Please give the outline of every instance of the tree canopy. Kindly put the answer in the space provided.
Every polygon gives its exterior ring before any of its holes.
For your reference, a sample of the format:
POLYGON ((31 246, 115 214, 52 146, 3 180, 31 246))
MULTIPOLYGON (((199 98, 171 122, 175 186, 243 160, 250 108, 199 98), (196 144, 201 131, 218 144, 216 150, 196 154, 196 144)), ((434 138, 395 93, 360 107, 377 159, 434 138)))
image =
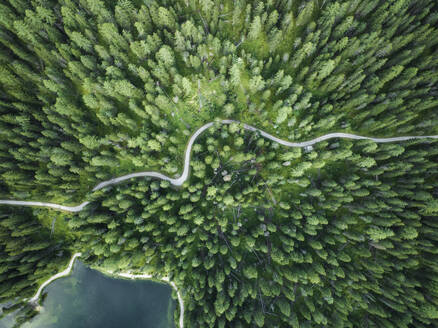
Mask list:
POLYGON ((0 5, 0 199, 48 201, 68 205, 91 201, 81 213, 72 214, 37 208, 23 209, 0 204, 0 300, 4 314, 21 308, 16 327, 36 313, 24 300, 34 293, 44 279, 61 269, 74 251, 82 251, 84 262, 116 271, 145 272, 169 276, 184 296, 186 327, 437 327, 438 323, 438 141, 429 139, 380 144, 369 140, 330 139, 306 148, 287 148, 243 128, 240 124, 220 125, 219 119, 233 119, 252 125, 287 141, 303 141, 332 132, 345 132, 368 136, 438 135, 438 3, 433 0, 217 0, 122 0, 4 0, 0 5), (204 123, 217 122, 195 141, 188 180, 180 188, 156 179, 140 178, 92 192, 98 182, 127 173, 155 170, 174 178, 181 174, 185 148, 192 133, 204 123))

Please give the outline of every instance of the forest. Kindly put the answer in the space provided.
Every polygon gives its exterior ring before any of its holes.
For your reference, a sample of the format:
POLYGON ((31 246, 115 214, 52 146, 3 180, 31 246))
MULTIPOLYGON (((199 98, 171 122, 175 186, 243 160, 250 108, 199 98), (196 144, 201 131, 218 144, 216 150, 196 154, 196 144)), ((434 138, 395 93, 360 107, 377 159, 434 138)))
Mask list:
POLYGON ((283 140, 304 141, 336 131, 374 137, 438 135, 438 3, 434 0, 68 0, 5 0, 0 3, 0 199, 49 202, 73 206, 85 201, 91 202, 80 212, 72 213, 36 207, 0 206, 0 317, 15 312, 17 328, 39 312, 27 301, 47 278, 65 268, 72 253, 81 252, 85 264, 117 272, 153 273, 157 277, 168 276, 182 293, 185 305, 184 327, 347 327, 425 328, 438 326, 438 140, 432 138, 380 144, 369 140, 330 139, 305 148, 288 148, 244 128, 241 123, 221 124, 220 119, 233 119, 257 127, 283 140), (180 187, 159 179, 138 178, 92 192, 99 182, 132 172, 155 171, 177 178, 182 172, 187 142, 196 129, 209 122, 215 122, 193 145, 189 179, 180 187))

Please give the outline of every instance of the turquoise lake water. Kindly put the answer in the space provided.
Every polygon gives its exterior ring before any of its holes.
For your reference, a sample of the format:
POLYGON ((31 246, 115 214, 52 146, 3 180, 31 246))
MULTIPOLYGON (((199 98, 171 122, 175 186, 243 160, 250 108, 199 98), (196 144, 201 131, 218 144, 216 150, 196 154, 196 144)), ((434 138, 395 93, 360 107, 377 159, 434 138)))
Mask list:
MULTIPOLYGON (((173 317, 176 303, 171 297, 172 287, 166 284, 151 281, 139 280, 134 281, 110 278, 96 271, 89 268, 77 261, 71 275, 57 280, 43 290, 47 295, 42 304, 43 308, 41 312, 29 322, 23 325, 22 328, 174 328, 173 317)), ((0 328, 11 328, 10 317, 0 320, 0 328)))

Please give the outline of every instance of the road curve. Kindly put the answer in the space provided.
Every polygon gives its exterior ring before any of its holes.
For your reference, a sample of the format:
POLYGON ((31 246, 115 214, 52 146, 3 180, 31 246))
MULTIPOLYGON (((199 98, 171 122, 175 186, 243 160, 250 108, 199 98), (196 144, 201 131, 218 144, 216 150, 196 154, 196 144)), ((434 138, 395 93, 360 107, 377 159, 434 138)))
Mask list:
MULTIPOLYGON (((247 124, 243 123, 243 128, 250 131, 259 132, 261 136, 287 147, 304 147, 311 146, 317 143, 334 138, 341 138, 359 140, 370 140, 379 143, 397 142, 418 139, 438 139, 438 135, 426 136, 406 136, 387 138, 375 138, 346 133, 330 133, 308 141, 300 142, 292 142, 278 138, 262 130, 247 124)), ((199 135, 212 126, 215 122, 209 122, 198 129, 190 138, 185 150, 184 165, 183 172, 179 178, 171 178, 161 173, 152 171, 148 171, 128 174, 102 182, 95 186, 92 190, 95 191, 111 185, 117 184, 128 179, 140 177, 153 177, 168 181, 172 184, 178 186, 182 185, 187 179, 189 174, 190 160, 192 147, 199 135)), ((90 202, 86 201, 76 206, 67 206, 51 203, 32 201, 0 200, 0 204, 14 205, 47 207, 70 212, 79 212, 90 202)), ((51 277, 40 286, 37 293, 28 301, 34 303, 38 300, 43 289, 53 281, 70 273, 74 262, 77 257, 81 256, 81 253, 75 253, 71 259, 68 267, 63 271, 51 277)), ((184 305, 182 297, 174 282, 169 281, 165 276, 162 280, 168 282, 177 292, 180 308, 180 314, 179 323, 181 328, 183 327, 184 315, 184 305)), ((153 277, 149 275, 135 275, 128 273, 119 273, 118 276, 133 279, 149 279, 153 277)), ((238 121, 229 119, 218 121, 223 124, 242 123, 238 121)))
MULTIPOLYGON (((438 139, 438 135, 424 136, 405 136, 386 138, 376 138, 363 136, 347 133, 330 133, 313 139, 308 141, 300 142, 292 142, 278 138, 256 127, 243 123, 243 128, 250 131, 259 132, 261 136, 275 142, 287 147, 297 147, 301 148, 310 146, 323 141, 335 138, 339 138, 359 140, 370 140, 379 143, 384 143, 397 142, 418 139, 438 139)), ((141 177, 151 177, 161 179, 167 181, 176 186, 180 186, 188 179, 189 172, 191 152, 193 145, 196 140, 204 131, 213 126, 215 122, 209 122, 200 127, 190 138, 185 151, 183 172, 179 178, 171 178, 159 172, 151 171, 132 173, 104 181, 95 186, 91 191, 96 191, 105 187, 116 184, 129 179, 141 177)), ((0 200, 0 204, 31 206, 39 206, 62 210, 70 212, 79 212, 90 203, 86 201, 76 206, 66 206, 57 204, 41 202, 29 201, 0 200)), ((235 120, 225 119, 217 122, 224 124, 229 124, 236 123, 241 124, 241 122, 235 120)))
MULTIPOLYGON (((105 181, 100 183, 93 188, 93 192, 94 191, 101 189, 109 185, 113 185, 122 181, 137 177, 155 177, 164 180, 168 181, 172 184, 176 186, 180 186, 187 180, 189 172, 190 160, 191 153, 192 147, 199 135, 212 126, 213 126, 214 122, 211 122, 204 125, 197 130, 195 132, 190 138, 188 143, 186 147, 184 161, 184 166, 182 175, 178 178, 171 178, 158 172, 142 172, 134 173, 126 175, 105 181)), ((223 123, 228 124, 232 122, 231 120, 224 120, 223 123), (229 121, 229 123, 225 123, 225 121, 229 121)))
POLYGON ((38 300, 43 289, 49 284, 55 280, 62 277, 67 276, 69 275, 72 269, 74 262, 76 258, 81 256, 83 254, 79 253, 75 253, 72 257, 67 268, 61 272, 58 273, 52 276, 41 285, 36 293, 32 298, 27 301, 31 303, 36 303, 38 300))

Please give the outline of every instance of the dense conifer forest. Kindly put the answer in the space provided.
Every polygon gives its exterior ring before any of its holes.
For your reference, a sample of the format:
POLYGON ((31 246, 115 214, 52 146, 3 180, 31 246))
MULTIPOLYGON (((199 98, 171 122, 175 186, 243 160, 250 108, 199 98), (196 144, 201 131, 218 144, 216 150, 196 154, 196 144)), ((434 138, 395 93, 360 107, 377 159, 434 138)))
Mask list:
POLYGON ((0 3, 0 199, 47 201, 67 205, 91 201, 80 213, 0 205, 0 302, 3 315, 18 310, 17 327, 38 312, 28 301, 45 279, 65 267, 72 252, 80 251, 86 264, 116 272, 152 273, 170 278, 182 293, 185 304, 184 327, 378 327, 438 327, 438 139, 411 140, 391 143, 335 138, 302 148, 288 148, 248 130, 238 123, 220 124, 220 119, 233 119, 252 125, 287 141, 304 141, 332 132, 347 132, 365 136, 382 137, 438 135, 438 3, 434 0, 119 0, 5 0, 0 3), (97 183, 127 173, 155 170, 174 178, 181 174, 187 141, 196 129, 211 120, 216 123, 194 142, 189 179, 180 187, 159 179, 139 178, 92 192, 97 183))

